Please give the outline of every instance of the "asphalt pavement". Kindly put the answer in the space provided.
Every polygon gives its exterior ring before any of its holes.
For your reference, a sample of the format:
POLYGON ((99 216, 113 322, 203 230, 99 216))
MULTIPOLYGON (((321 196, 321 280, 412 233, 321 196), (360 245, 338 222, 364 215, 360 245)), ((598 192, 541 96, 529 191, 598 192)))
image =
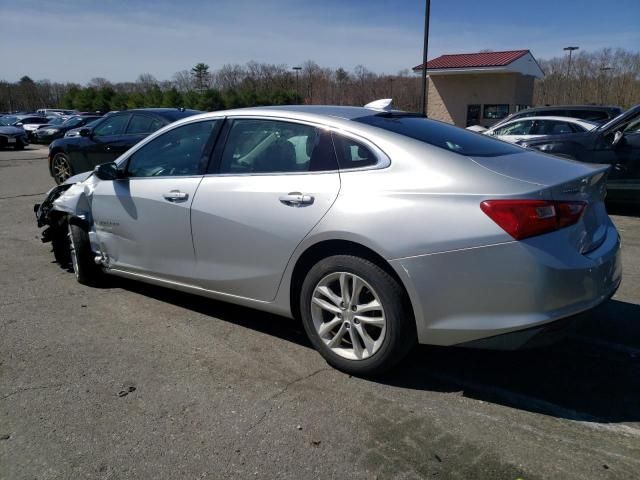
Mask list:
POLYGON ((640 479, 640 218, 628 214, 613 216, 623 240, 624 281, 615 297, 583 320, 578 331, 567 340, 547 349, 522 352, 492 352, 420 346, 398 369, 375 381, 351 377, 330 368, 310 346, 299 322, 158 287, 120 280, 100 289, 79 285, 71 274, 54 263, 49 244, 41 244, 31 208, 53 184, 47 172, 46 149, 30 147, 23 152, 0 151, 0 479, 132 479, 273 478, 408 479, 427 478, 484 479, 640 479))

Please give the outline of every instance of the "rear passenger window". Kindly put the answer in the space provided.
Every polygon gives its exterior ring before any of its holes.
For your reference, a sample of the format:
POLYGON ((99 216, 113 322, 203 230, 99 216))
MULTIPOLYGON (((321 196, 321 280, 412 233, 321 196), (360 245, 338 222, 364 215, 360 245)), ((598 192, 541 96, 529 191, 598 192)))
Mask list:
POLYGON ((377 162, 377 158, 370 149, 360 142, 338 134, 334 134, 333 137, 339 164, 341 170, 359 168, 375 165, 377 162))
POLYGON ((574 110, 569 112, 570 117, 578 118, 586 120, 595 121, 604 121, 608 119, 608 116, 606 112, 602 111, 578 110, 574 110))
POLYGON ((131 120, 127 128, 127 134, 143 134, 150 133, 153 131, 151 129, 152 117, 147 116, 143 115, 134 115, 131 120))
POLYGON ((288 122, 256 119, 237 119, 232 123, 223 152, 219 173, 234 174, 285 173, 337 170, 337 163, 331 140, 330 134, 313 126, 288 122))

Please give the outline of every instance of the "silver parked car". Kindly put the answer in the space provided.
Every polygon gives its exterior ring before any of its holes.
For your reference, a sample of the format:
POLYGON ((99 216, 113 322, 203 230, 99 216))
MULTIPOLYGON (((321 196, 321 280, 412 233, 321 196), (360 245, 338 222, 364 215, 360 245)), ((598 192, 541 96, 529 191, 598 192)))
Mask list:
POLYGON ((352 107, 292 106, 221 111, 186 118, 157 131, 122 155, 116 162, 103 164, 54 188, 36 211, 40 227, 49 224, 43 239, 54 241, 54 253, 61 262, 69 261, 80 283, 97 283, 105 273, 147 282, 301 319, 312 343, 332 366, 362 376, 377 373, 397 363, 416 343, 511 349, 531 344, 555 328, 557 322, 594 307, 613 295, 621 280, 618 233, 606 213, 603 201, 608 167, 584 164, 545 155, 416 115, 352 107))

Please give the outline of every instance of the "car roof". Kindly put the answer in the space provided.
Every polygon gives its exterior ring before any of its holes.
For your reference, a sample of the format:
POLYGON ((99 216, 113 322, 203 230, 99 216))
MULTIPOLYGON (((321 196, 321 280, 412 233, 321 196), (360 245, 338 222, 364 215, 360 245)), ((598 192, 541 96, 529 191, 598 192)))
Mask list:
POLYGON ((158 115, 162 117, 173 121, 194 115, 203 113, 202 111, 196 110, 187 109, 179 108, 137 108, 139 109, 122 110, 116 113, 150 113, 158 115))
POLYGON ((321 105, 284 105, 282 106, 270 106, 245 109, 237 109, 234 111, 238 112, 245 110, 280 111, 288 113, 297 113, 327 116, 349 120, 387 112, 383 112, 363 107, 345 106, 321 105))

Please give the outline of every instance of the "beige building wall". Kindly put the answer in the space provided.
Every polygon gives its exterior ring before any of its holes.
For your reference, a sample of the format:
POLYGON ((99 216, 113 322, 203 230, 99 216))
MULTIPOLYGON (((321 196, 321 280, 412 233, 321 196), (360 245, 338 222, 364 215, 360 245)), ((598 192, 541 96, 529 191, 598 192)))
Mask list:
MULTIPOLYGON (((478 104, 482 106, 486 104, 510 104, 510 113, 516 112, 516 105, 532 105, 534 77, 523 75, 519 73, 484 73, 482 74, 447 74, 432 75, 428 77, 428 117, 434 119, 454 124, 462 127, 466 127, 467 106, 471 104, 478 104)), ((488 127, 499 120, 482 119, 482 109, 479 123, 488 127)))

